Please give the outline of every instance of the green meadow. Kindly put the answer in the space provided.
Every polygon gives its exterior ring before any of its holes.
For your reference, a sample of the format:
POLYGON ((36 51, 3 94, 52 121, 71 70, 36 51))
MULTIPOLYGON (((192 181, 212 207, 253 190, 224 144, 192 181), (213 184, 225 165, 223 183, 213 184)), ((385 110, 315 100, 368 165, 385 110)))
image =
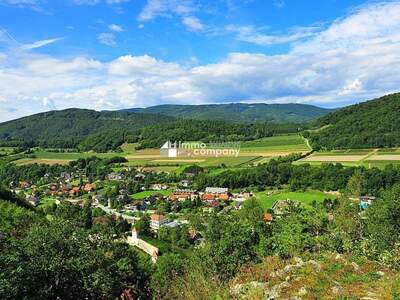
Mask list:
POLYGON ((272 207, 276 201, 281 200, 289 200, 296 201, 300 202, 305 205, 311 205, 314 201, 321 202, 325 199, 333 199, 337 197, 320 191, 313 190, 309 190, 302 192, 293 192, 285 190, 283 191, 274 191, 272 195, 267 195, 267 191, 259 192, 255 193, 255 196, 265 211, 266 211, 272 207))
POLYGON ((167 196, 171 195, 172 191, 170 190, 161 190, 157 191, 153 190, 148 190, 141 192, 131 195, 131 198, 135 200, 138 200, 143 199, 150 196, 158 194, 162 194, 163 196, 167 196))
POLYGON ((241 151, 248 152, 267 151, 265 152, 282 151, 308 151, 309 149, 304 139, 300 136, 296 134, 291 134, 289 135, 285 135, 269 137, 256 140, 252 141, 246 141, 241 143, 241 151))

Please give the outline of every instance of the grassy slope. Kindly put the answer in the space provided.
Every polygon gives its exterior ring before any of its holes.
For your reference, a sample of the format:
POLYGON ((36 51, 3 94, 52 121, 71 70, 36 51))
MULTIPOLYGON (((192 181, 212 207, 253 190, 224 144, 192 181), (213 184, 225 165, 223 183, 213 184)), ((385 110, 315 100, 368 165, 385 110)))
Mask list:
POLYGON ((242 271, 233 282, 246 287, 241 289, 242 293, 236 294, 237 299, 265 299, 269 290, 278 285, 284 283, 285 285, 280 291, 278 299, 293 299, 301 293, 304 293, 302 299, 399 299, 400 293, 400 276, 398 272, 394 272, 376 263, 363 258, 344 256, 333 254, 321 254, 311 257, 303 257, 303 262, 299 265, 297 260, 283 261, 276 257, 266 257, 262 263, 243 269, 242 271), (276 269, 283 271, 277 276, 271 276, 276 269), (258 282, 257 286, 249 284, 251 282, 258 282), (286 268, 289 264, 294 267, 286 268))

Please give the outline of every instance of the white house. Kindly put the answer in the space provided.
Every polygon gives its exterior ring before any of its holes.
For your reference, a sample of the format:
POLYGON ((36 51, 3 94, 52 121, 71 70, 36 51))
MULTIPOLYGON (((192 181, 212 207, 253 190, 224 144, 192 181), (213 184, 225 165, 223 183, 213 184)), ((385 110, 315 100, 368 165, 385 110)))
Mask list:
POLYGON ((228 188, 214 187, 207 187, 205 191, 206 193, 213 194, 224 194, 228 193, 228 188))
POLYGON ((150 226, 153 230, 157 230, 163 225, 169 222, 165 216, 161 214, 153 214, 152 216, 151 214, 151 219, 150 226))

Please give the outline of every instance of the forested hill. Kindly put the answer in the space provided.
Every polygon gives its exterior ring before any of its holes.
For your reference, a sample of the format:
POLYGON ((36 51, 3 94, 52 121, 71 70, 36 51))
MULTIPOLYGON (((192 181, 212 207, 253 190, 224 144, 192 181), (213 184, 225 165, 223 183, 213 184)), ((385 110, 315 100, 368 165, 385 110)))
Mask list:
POLYGON ((162 105, 145 108, 134 108, 123 111, 130 111, 144 113, 156 113, 179 118, 192 119, 199 119, 222 120, 236 122, 254 123, 259 122, 292 123, 300 123, 316 119, 331 112, 332 110, 304 104, 261 104, 263 103, 251 104, 234 103, 230 104, 196 105, 162 105))
POLYGON ((136 140, 139 134, 138 130, 146 126, 162 123, 174 122, 173 118, 165 116, 133 113, 127 112, 98 112, 93 110, 77 109, 66 109, 68 110, 46 112, 7 122, 0 124, 0 144, 4 146, 35 146, 65 148, 81 148, 85 150, 92 150, 103 151, 117 147, 125 140, 136 140))
POLYGON ((394 147, 400 147, 400 93, 397 93, 384 96, 380 98, 347 107, 336 111, 316 121, 316 126, 322 129, 309 133, 312 145, 316 149, 365 148, 394 147))
POLYGON ((235 123, 219 120, 198 120, 176 119, 172 117, 158 114, 147 114, 131 112, 99 112, 91 110, 75 109, 47 112, 7 122, 0 124, 0 146, 18 146, 29 147, 38 146, 46 148, 76 148, 84 151, 93 150, 99 152, 103 152, 116 149, 125 142, 137 142, 143 147, 159 147, 168 140, 232 141, 249 140, 280 134, 296 132, 302 129, 300 125, 294 124, 259 123, 255 124, 245 123, 235 123))

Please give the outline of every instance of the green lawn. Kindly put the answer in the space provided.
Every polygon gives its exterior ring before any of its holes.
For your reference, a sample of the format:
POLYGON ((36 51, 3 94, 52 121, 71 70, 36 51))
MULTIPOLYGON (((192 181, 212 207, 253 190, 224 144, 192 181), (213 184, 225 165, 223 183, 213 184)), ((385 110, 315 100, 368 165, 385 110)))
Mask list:
POLYGON ((265 211, 271 208, 276 201, 281 200, 287 200, 287 199, 301 202, 302 204, 309 205, 314 201, 321 202, 327 198, 332 199, 336 198, 335 196, 318 191, 314 190, 308 190, 304 192, 292 192, 285 190, 287 191, 281 191, 277 192, 270 196, 267 195, 267 191, 255 193, 256 198, 262 206, 265 211))
POLYGON ((55 203, 55 199, 52 197, 45 197, 40 200, 39 208, 40 207, 45 208, 43 207, 48 207, 52 206, 53 203, 55 203))
POLYGON ((146 191, 144 191, 131 195, 131 198, 135 200, 138 200, 146 198, 146 197, 158 194, 162 194, 163 196, 167 196, 171 195, 172 191, 170 190, 162 190, 158 191, 148 190, 146 191))

